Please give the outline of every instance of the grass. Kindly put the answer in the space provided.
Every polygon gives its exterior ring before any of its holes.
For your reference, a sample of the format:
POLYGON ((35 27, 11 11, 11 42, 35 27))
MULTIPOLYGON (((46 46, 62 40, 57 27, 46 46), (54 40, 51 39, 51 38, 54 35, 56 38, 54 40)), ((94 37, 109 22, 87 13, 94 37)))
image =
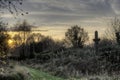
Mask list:
MULTIPOLYGON (((63 78, 56 77, 44 72, 31 68, 27 68, 30 74, 30 78, 27 80, 67 80, 65 79, 61 79, 63 78)), ((110 76, 106 75, 102 75, 100 76, 88 76, 84 77, 86 76, 76 79, 75 78, 67 79, 68 80, 120 80, 120 77, 118 76, 110 76)))
MULTIPOLYGON (((41 71, 35 69, 29 68, 28 69, 31 75, 31 78, 28 80, 66 80, 64 79, 53 76, 50 75, 41 71)), ((104 75, 102 76, 92 76, 82 77, 78 79, 72 78, 67 80, 120 80, 119 76, 110 76, 104 75)))
MULTIPOLYGON (((13 69, 13 73, 14 71, 19 73, 23 75, 24 75, 25 79, 25 80, 67 80, 65 79, 64 79, 60 77, 53 76, 40 70, 39 70, 32 68, 29 67, 25 65, 17 65, 19 64, 13 66, 15 67, 11 68, 13 69)), ((92 76, 88 75, 84 76, 80 76, 76 79, 77 78, 72 78, 68 77, 71 79, 66 79, 69 80, 120 80, 120 78, 119 74, 117 75, 113 75, 111 76, 106 73, 107 74, 95 75, 90 75, 92 76)), ((24 79, 19 79, 20 78, 22 78, 20 76, 22 75, 16 74, 18 75, 14 75, 14 77, 18 78, 18 79, 14 79, 15 80, 22 80, 24 79)), ((3 80, 5 80, 4 78, 3 80)), ((9 80, 8 78, 7 80, 9 80)))
POLYGON ((28 80, 64 80, 64 79, 53 76, 38 70, 30 68, 27 68, 30 74, 30 76, 28 80))
MULTIPOLYGON (((16 71, 20 74, 11 75, 13 76, 9 79, 8 78, 6 79, 0 79, 1 80, 65 80, 67 80, 62 78, 54 76, 53 76, 49 74, 42 71, 36 69, 23 66, 17 66, 16 65, 15 70, 17 69, 19 71, 16 71), (23 75, 27 78, 23 79, 23 77, 20 75, 23 75), (15 79, 12 79, 13 78, 15 79)), ((68 80, 120 80, 120 76, 119 75, 115 75, 109 76, 106 74, 102 75, 104 74, 97 76, 98 75, 90 76, 91 75, 86 76, 82 76, 76 79, 77 78, 73 78, 67 79, 68 80)))

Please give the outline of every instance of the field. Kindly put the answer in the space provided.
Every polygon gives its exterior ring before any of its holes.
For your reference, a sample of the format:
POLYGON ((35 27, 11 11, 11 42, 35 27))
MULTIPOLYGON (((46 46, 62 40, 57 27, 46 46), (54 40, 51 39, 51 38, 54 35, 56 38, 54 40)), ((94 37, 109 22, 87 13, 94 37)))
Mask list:
POLYGON ((64 80, 64 79, 52 76, 48 74, 38 70, 30 68, 27 68, 31 76, 28 80, 64 80))
POLYGON ((64 79, 52 76, 46 73, 42 72, 41 71, 29 68, 28 67, 29 73, 30 71, 31 76, 29 80, 120 80, 120 77, 118 76, 114 76, 116 75, 112 76, 105 75, 97 76, 89 76, 78 78, 79 79, 74 78, 68 79, 64 79))
MULTIPOLYGON (((25 69, 28 73, 27 74, 29 73, 29 76, 25 76, 28 77, 24 80, 120 80, 120 76, 118 75, 109 76, 106 74, 102 75, 104 74, 98 76, 96 75, 93 76, 87 75, 80 78, 75 78, 65 79, 53 76, 47 73, 40 71, 36 69, 26 67, 20 66, 19 67, 19 68, 23 69, 23 74, 25 69)), ((16 80, 18 80, 17 78, 16 80)))

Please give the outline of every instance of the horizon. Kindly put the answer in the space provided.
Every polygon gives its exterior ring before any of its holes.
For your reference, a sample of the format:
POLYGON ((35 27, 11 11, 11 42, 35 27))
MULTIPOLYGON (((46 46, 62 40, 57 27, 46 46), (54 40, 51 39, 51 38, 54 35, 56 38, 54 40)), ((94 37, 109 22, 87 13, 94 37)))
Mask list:
POLYGON ((0 80, 120 80, 120 0, 0 0, 0 80))
POLYGON ((23 16, 24 15, 17 15, 15 16, 10 13, 7 11, 3 14, 1 15, 3 22, 7 22, 10 26, 12 26, 18 22, 20 22, 24 20, 27 20, 31 25, 38 26, 42 29, 44 30, 49 29, 49 31, 43 32, 44 31, 40 32, 45 35, 50 36, 56 39, 63 39, 65 31, 72 26, 76 25, 80 26, 86 30, 90 36, 90 39, 91 41, 94 36, 94 31, 97 30, 98 30, 100 38, 101 37, 103 37, 106 29, 110 27, 109 25, 110 21, 116 17, 119 18, 120 16, 120 7, 119 5, 120 1, 118 0, 80 0, 42 0, 25 0, 21 7, 18 8, 23 9, 23 13, 26 12, 30 13, 23 16))
MULTIPOLYGON (((67 27, 63 26, 56 26, 58 27, 53 26, 49 27, 50 26, 42 26, 40 27, 33 27, 31 31, 31 35, 33 33, 39 33, 45 36, 48 36, 54 39, 55 40, 61 41, 61 40, 65 39, 65 33, 69 28, 70 30, 71 26, 65 26, 67 27)), ((94 27, 83 27, 78 25, 79 27, 84 28, 85 31, 88 32, 89 40, 85 42, 87 43, 84 43, 88 45, 94 42, 93 40, 95 37, 94 38, 95 34, 94 36, 95 31, 98 31, 98 36, 101 40, 102 39, 104 38, 105 30, 107 30, 107 26, 106 28, 104 27, 103 26, 101 30, 101 27, 96 27, 98 28, 94 27)), ((14 37, 15 34, 17 34, 15 30, 15 32, 10 30, 10 32, 7 32, 12 36, 10 37, 14 37)))

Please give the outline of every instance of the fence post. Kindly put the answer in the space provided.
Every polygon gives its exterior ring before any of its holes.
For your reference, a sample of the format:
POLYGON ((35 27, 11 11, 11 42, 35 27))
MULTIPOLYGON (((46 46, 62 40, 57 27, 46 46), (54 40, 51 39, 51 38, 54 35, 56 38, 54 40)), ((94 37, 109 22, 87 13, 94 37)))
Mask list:
POLYGON ((100 39, 99 37, 98 39, 98 31, 95 31, 95 38, 93 39, 95 48, 95 51, 97 54, 98 50, 98 46, 100 39))

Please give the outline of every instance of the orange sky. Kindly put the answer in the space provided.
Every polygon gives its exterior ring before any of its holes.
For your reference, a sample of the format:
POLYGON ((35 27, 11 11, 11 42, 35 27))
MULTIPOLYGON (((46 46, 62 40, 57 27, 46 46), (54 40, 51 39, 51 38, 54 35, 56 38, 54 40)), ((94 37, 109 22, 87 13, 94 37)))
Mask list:
MULTIPOLYGON (((44 26, 45 27, 41 27, 37 29, 38 31, 38 29, 41 30, 47 30, 45 31, 40 31, 41 34, 48 36, 50 36, 55 39, 60 40, 64 38, 65 36, 65 32, 66 32, 69 27, 70 29, 70 26, 61 27, 61 26, 50 27, 44 26)), ((89 42, 91 42, 94 37, 94 31, 98 30, 99 34, 99 36, 101 39, 104 35, 105 31, 107 28, 108 27, 82 27, 88 32, 89 38, 89 42)))
MULTIPOLYGON (((41 33, 41 34, 46 36, 50 36, 54 39, 57 40, 61 40, 65 38, 65 33, 67 30, 68 29, 72 27, 70 26, 41 26, 43 27, 33 28, 36 30, 41 30, 39 31, 35 31, 32 33, 41 33)), ((81 27, 83 28, 87 31, 89 36, 89 40, 88 40, 87 44, 89 44, 93 42, 94 34, 95 31, 97 30, 99 34, 99 38, 102 38, 104 35, 107 28, 108 27, 102 27, 104 26, 99 27, 93 26, 95 27, 88 26, 90 27, 86 26, 88 27, 81 27)), ((12 32, 9 33, 11 34, 12 33, 12 35, 17 34, 12 32)))

